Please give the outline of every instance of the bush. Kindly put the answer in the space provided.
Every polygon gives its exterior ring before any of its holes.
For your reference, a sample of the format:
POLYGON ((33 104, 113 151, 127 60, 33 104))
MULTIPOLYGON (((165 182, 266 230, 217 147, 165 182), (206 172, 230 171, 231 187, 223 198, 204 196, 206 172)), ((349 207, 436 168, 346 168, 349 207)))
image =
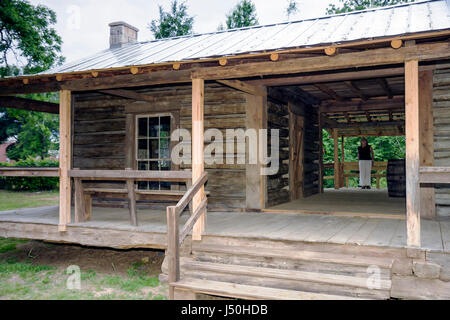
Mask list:
MULTIPOLYGON (((0 177, 0 189, 4 189, 14 191, 36 191, 53 190, 59 188, 59 178, 55 177, 0 177)), ((0 167, 59 167, 59 163, 58 161, 46 159, 42 160, 36 160, 29 158, 30 159, 22 160, 18 161, 13 164, 5 163, 0 163, 0 167)))

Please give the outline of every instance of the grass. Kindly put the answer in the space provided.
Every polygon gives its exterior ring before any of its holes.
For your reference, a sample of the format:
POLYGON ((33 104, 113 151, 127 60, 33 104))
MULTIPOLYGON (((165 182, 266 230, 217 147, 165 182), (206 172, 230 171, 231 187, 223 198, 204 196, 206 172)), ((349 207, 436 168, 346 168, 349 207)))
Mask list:
POLYGON ((100 272, 93 269, 81 270, 80 279, 81 290, 71 290, 67 288, 67 282, 70 276, 65 268, 34 263, 33 259, 29 255, 24 256, 21 248, 15 246, 26 242, 26 240, 0 238, 0 247, 4 251, 0 251, 0 300, 104 300, 167 300, 167 286, 160 283, 157 277, 150 276, 148 272, 148 261, 132 262, 126 272, 118 275, 115 271, 110 273, 100 272), (21 261, 15 256, 22 256, 21 261))
POLYGON ((12 191, 0 190, 0 211, 11 210, 22 208, 31 207, 36 207, 50 205, 57 205, 59 200, 59 191, 26 192, 18 192, 12 191))

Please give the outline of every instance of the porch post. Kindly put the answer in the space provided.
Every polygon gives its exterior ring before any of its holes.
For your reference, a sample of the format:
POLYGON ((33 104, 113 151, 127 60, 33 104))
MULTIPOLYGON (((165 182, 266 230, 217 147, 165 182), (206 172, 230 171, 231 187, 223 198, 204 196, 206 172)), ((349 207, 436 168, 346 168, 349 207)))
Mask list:
MULTIPOLYGON (((204 171, 204 79, 192 79, 192 182, 194 183, 200 178, 204 171)), ((204 232, 206 224, 206 211, 200 217, 194 226, 192 234, 192 240, 201 240, 202 233, 204 232)), ((204 187, 202 187, 193 199, 193 212, 195 212, 199 206, 205 195, 204 192, 204 187)))
MULTIPOLYGON (((420 123, 420 151, 419 155, 420 161, 420 166, 434 166, 434 134, 433 111, 432 99, 433 83, 433 70, 425 70, 419 72, 419 109, 420 115, 419 119, 420 123)), ((420 188, 420 213, 421 217, 434 218, 436 214, 435 209, 435 190, 433 185, 420 188)))
POLYGON ((340 169, 339 154, 338 135, 338 129, 334 127, 333 131, 334 147, 334 185, 335 189, 339 189, 340 187, 340 169))
POLYGON ((59 119, 60 135, 60 146, 59 163, 60 179, 59 212, 59 220, 58 231, 66 231, 66 225, 71 221, 71 181, 68 172, 71 167, 71 92, 67 90, 61 90, 60 93, 59 119))
POLYGON ((407 247, 420 247, 421 243, 420 236, 420 197, 419 174, 420 127, 419 122, 419 83, 418 60, 409 60, 405 62, 405 108, 406 140, 406 189, 407 229, 407 247))

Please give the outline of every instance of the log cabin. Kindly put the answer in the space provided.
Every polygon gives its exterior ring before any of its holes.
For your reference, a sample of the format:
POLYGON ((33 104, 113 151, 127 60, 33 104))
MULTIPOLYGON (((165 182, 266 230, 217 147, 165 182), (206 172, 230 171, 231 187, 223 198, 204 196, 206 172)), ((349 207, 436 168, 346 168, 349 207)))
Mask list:
MULTIPOLYGON (((171 299, 194 299, 206 295, 252 299, 449 299, 450 292, 450 2, 443 0, 429 0, 310 19, 142 42, 137 39, 138 29, 124 22, 110 23, 110 48, 74 63, 69 63, 39 74, 0 79, 0 106, 60 114, 60 168, 0 168, 0 176, 51 176, 60 178, 60 206, 15 210, 0 213, 0 236, 25 238, 121 249, 136 248, 164 249, 166 254, 160 279, 169 282, 171 299), (346 181, 358 168, 338 156, 340 147, 344 155, 344 137, 366 137, 371 136, 404 136, 406 141, 406 158, 404 162, 404 198, 391 198, 386 189, 360 190, 346 187, 346 181), (270 137, 257 136, 257 152, 273 147, 272 133, 277 132, 278 171, 269 175, 260 173, 270 164, 259 157, 251 164, 249 138, 245 135, 227 136, 227 130, 255 130, 270 133, 270 137), (212 153, 205 152, 214 141, 210 129, 233 146, 225 161, 211 161, 212 153), (59 92, 59 104, 24 99, 16 95, 39 92, 59 92), (322 137, 325 130, 334 138, 334 163, 324 163, 322 137), (175 163, 170 156, 179 145, 187 147, 185 156, 189 161, 175 163), (325 169, 334 169, 334 189, 324 188, 325 169), (186 129, 190 138, 175 139, 177 129, 186 129)), ((376 163, 374 169, 383 173, 387 163, 376 163)))

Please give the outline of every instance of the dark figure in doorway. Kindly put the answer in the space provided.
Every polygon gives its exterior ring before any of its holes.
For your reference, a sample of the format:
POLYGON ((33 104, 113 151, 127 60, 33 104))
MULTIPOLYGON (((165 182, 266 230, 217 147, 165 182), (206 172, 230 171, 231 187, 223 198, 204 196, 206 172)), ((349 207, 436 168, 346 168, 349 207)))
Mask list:
POLYGON ((372 147, 368 143, 367 139, 363 138, 360 143, 361 144, 358 148, 359 171, 360 175, 360 181, 359 186, 363 189, 370 189, 371 181, 371 171, 374 159, 374 153, 372 147))

